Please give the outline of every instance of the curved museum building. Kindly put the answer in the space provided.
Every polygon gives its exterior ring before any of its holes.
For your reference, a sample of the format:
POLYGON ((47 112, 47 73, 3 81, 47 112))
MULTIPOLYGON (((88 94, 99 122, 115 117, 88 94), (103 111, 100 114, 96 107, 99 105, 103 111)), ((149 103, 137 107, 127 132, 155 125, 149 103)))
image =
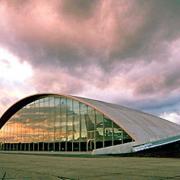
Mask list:
POLYGON ((115 104, 79 97, 67 95, 53 94, 36 94, 25 98, 17 102, 8 109, 2 116, 0 120, 0 147, 1 151, 42 151, 85 152, 90 152, 93 154, 144 154, 150 155, 155 154, 179 154, 180 150, 180 126, 168 121, 155 116, 115 104))

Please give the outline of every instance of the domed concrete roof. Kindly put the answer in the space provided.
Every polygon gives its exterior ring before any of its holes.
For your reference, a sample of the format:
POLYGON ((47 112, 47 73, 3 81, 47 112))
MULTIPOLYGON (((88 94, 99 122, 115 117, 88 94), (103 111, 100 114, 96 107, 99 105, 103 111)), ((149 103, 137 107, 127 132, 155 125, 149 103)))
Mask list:
POLYGON ((126 107, 97 100, 94 100, 80 97, 67 95, 57 94, 34 94, 36 95, 29 96, 17 102, 8 109, 2 116, 0 120, 0 128, 19 110, 26 105, 38 99, 49 96, 61 96, 73 99, 79 101, 88 105, 94 108, 105 115, 117 124, 122 128, 135 140, 136 144, 140 144, 159 140, 161 139, 170 137, 180 135, 180 125, 173 123, 155 116, 150 114, 145 113, 132 109, 126 107))

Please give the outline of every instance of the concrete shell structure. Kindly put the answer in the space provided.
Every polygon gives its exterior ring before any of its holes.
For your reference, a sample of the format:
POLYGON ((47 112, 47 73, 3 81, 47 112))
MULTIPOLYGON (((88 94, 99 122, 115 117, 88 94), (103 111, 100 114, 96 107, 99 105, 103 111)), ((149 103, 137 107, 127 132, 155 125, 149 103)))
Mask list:
MULTIPOLYGON (((149 150, 151 151, 160 147, 168 147, 172 144, 176 144, 175 152, 179 154, 180 148, 179 144, 180 140, 180 126, 171 122, 149 114, 118 105, 80 97, 66 95, 52 94, 37 94, 25 98, 19 101, 9 108, 2 116, 0 122, 1 133, 0 140, 2 150, 10 150, 47 151, 85 151, 92 152, 92 154, 135 154, 141 152, 145 153, 149 150)), ((160 153, 163 151, 160 148, 160 153)))

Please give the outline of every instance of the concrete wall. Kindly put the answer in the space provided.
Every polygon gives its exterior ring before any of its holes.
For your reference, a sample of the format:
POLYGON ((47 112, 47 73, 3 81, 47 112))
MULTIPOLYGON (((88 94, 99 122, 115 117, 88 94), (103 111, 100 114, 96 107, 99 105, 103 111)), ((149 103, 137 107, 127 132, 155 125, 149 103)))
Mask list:
POLYGON ((111 154, 116 154, 131 153, 132 151, 132 147, 137 144, 134 142, 129 142, 131 143, 127 143, 119 145, 112 146, 104 148, 100 148, 100 149, 93 150, 92 154, 96 155, 111 154))

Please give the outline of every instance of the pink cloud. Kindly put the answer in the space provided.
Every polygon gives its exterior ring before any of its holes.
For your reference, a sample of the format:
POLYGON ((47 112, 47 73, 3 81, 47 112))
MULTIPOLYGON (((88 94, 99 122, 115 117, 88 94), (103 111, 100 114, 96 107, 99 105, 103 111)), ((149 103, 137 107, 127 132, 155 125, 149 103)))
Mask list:
MULTIPOLYGON (((84 1, 82 6, 82 2, 78 0, 75 5, 72 0, 60 1, 56 0, 48 1, 38 0, 26 1, 19 3, 19 1, 9 1, 1 0, 0 5, 0 43, 1 47, 6 48, 18 57, 21 63, 26 60, 33 68, 33 76, 18 84, 11 88, 9 95, 13 100, 34 92, 48 92, 67 93, 110 101, 119 103, 127 101, 130 105, 132 101, 141 103, 147 100, 156 100, 163 101, 166 96, 179 96, 180 84, 179 75, 180 62, 179 24, 179 17, 174 10, 174 6, 169 1, 168 6, 164 6, 159 2, 146 2, 142 4, 135 0, 108 1, 84 1)), ((6 92, 10 88, 8 83, 5 83, 2 92, 1 110, 5 108, 4 104, 4 97, 9 96, 6 92)))

